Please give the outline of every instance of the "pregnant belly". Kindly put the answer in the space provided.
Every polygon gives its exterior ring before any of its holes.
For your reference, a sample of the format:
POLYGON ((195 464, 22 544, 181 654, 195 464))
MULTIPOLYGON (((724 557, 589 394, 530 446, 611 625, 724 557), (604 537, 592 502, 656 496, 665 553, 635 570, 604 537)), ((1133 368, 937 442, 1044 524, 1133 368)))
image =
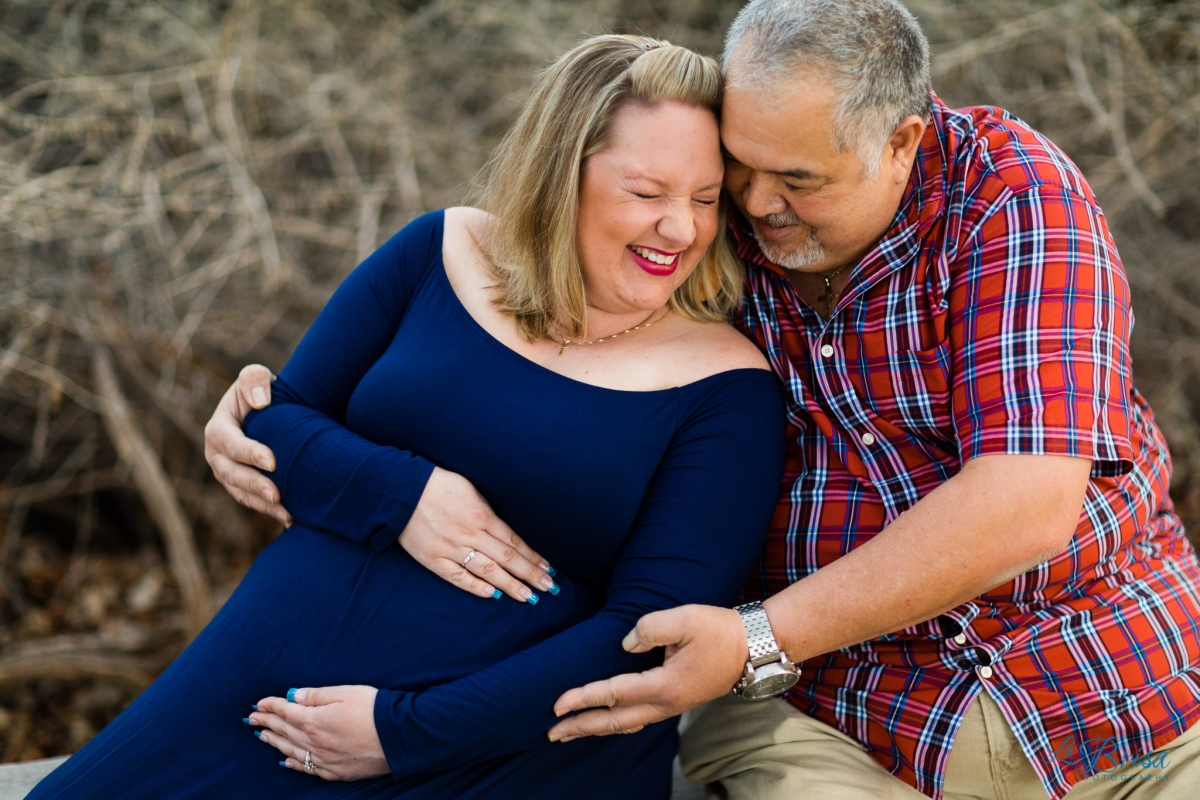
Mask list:
POLYGON ((506 596, 496 599, 475 597, 428 571, 397 545, 382 552, 295 524, 261 554, 220 616, 243 617, 237 626, 244 632, 259 625, 288 626, 294 631, 278 651, 262 655, 283 667, 294 669, 298 685, 360 684, 417 691, 469 675, 546 639, 595 614, 602 604, 602 595, 559 574, 556 578, 562 588, 557 597, 539 591, 539 604, 519 603, 506 596), (256 624, 246 625, 245 615, 253 615, 256 624))

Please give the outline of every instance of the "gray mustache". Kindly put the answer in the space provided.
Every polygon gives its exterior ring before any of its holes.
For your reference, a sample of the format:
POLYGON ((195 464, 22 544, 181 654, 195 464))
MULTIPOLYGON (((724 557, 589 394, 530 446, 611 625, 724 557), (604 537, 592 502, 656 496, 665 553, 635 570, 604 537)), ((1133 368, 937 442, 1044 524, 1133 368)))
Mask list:
POLYGON ((802 219, 797 216, 793 211, 787 213, 771 214, 760 217, 755 217, 754 220, 765 224, 772 227, 781 227, 804 224, 802 219))

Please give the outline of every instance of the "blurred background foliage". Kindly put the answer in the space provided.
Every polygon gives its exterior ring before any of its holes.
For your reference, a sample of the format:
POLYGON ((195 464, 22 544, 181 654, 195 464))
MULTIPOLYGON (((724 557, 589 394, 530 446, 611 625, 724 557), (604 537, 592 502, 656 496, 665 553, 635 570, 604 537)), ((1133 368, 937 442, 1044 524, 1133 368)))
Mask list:
MULTIPOLYGON (((3 0, 0 14, 0 760, 25 760, 71 752, 81 746, 163 668, 229 593, 278 526, 237 507, 211 479, 203 456, 202 426, 240 366, 257 360, 277 370, 340 279, 382 240, 424 210, 456 204, 517 110, 532 73, 587 33, 644 32, 715 55, 739 3, 728 0, 46 0, 3 0)), ((1011 110, 1050 136, 1083 168, 1103 203, 1133 286, 1135 375, 1170 440, 1175 462, 1174 499, 1193 532, 1200 525, 1200 1, 910 0, 934 46, 934 87, 950 105, 995 104, 1011 110)))

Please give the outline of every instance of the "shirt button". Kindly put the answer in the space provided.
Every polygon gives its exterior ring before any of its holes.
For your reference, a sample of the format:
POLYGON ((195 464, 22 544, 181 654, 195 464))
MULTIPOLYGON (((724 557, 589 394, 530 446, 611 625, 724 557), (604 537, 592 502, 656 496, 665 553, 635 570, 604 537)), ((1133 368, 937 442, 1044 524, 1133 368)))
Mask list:
POLYGON ((824 344, 820 349, 821 355, 825 358, 829 358, 833 356, 834 352, 833 346, 829 344, 824 344))
POLYGON ((979 670, 979 676, 985 679, 990 679, 993 674, 992 667, 984 665, 979 670))
POLYGON ((953 641, 957 644, 961 645, 966 644, 967 638, 963 632, 953 637, 953 641))
POLYGON ((869 446, 873 445, 876 441, 876 437, 870 432, 866 432, 861 435, 861 441, 864 445, 869 446))

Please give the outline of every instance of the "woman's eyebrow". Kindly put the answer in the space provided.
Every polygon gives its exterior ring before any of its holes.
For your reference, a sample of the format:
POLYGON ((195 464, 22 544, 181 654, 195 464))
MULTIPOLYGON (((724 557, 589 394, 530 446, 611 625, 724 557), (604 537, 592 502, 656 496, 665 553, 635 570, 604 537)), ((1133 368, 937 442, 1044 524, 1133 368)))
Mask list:
MULTIPOLYGON (((634 181, 644 181, 655 185, 664 189, 670 188, 668 184, 660 179, 655 178, 641 173, 628 173, 625 178, 634 181)), ((701 192, 716 189, 720 189, 723 185, 723 181, 716 181, 697 190, 701 192)))

